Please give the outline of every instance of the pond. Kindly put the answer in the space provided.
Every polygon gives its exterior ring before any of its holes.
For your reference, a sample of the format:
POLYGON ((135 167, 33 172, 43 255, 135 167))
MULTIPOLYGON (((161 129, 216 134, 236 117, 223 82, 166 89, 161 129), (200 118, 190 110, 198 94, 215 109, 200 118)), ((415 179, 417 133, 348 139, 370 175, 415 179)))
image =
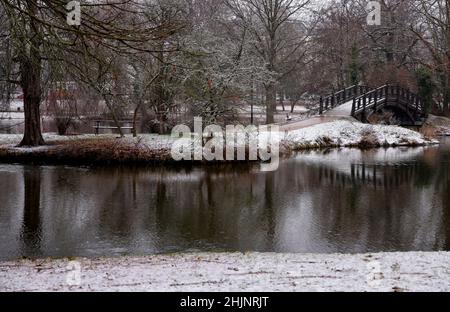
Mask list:
POLYGON ((450 141, 445 139, 440 146, 415 148, 394 148, 363 151, 356 149, 335 149, 305 152, 283 161, 276 172, 259 172, 257 167, 248 166, 191 168, 133 168, 127 167, 93 168, 10 165, 0 163, 0 260, 22 257, 40 257, 145 255, 159 253, 207 251, 237 251, 331 253, 354 253, 392 251, 423 251, 450 250, 450 141))

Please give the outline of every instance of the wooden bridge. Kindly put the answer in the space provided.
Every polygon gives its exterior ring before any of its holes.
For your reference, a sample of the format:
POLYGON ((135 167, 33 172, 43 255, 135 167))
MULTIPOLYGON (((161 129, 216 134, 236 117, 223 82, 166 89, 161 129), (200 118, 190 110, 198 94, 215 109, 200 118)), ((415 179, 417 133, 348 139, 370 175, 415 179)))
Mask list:
POLYGON ((337 92, 333 92, 333 93, 325 97, 320 97, 320 103, 319 114, 321 115, 328 111, 337 107, 351 100, 372 90, 373 89, 367 86, 358 85, 354 85, 337 92))
POLYGON ((369 118, 372 114, 381 112, 381 110, 388 110, 392 112, 401 126, 421 126, 426 119, 427 113, 425 105, 422 99, 416 94, 402 87, 393 85, 385 85, 375 89, 367 86, 355 85, 325 97, 320 98, 319 114, 331 116, 351 116, 362 122, 368 122, 369 118))

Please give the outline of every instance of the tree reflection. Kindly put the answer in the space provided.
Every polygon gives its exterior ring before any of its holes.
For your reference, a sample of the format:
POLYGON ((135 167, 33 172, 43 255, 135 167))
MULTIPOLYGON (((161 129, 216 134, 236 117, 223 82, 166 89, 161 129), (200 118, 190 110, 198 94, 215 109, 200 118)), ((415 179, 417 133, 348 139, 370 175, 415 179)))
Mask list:
POLYGON ((407 157, 398 149, 387 154, 379 151, 337 151, 330 155, 290 159, 281 163, 278 172, 264 173, 249 169, 233 170, 211 167, 182 172, 163 168, 110 168, 87 172, 53 168, 42 171, 37 167, 26 167, 23 173, 25 194, 23 219, 22 254, 67 255, 74 251, 81 251, 81 255, 98 254, 170 252, 184 250, 272 251, 281 252, 364 252, 450 249, 450 152, 440 150, 425 160, 422 154, 415 152, 407 157), (45 241, 41 242, 42 228, 45 228, 45 241), (375 154, 384 156, 379 159, 373 158, 375 154))
POLYGON ((267 242, 266 250, 272 250, 274 246, 276 221, 275 222, 274 201, 274 180, 273 173, 267 173, 265 178, 264 197, 264 207, 267 225, 267 231, 266 244, 267 242))
POLYGON ((23 255, 30 256, 34 256, 39 254, 41 246, 41 242, 42 228, 40 211, 41 173, 41 167, 33 166, 31 167, 25 167, 23 172, 24 184, 24 199, 23 222, 22 233, 23 255))

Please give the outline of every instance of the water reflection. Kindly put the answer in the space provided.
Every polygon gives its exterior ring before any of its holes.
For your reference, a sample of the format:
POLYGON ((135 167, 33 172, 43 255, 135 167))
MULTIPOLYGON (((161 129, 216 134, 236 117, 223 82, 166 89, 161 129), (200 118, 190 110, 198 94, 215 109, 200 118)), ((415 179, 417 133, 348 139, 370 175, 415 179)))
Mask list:
POLYGON ((24 255, 37 256, 39 253, 41 241, 41 228, 40 205, 41 181, 40 167, 30 167, 23 169, 24 190, 23 226, 21 232, 23 245, 22 247, 24 255))
POLYGON ((0 165, 0 258, 4 259, 22 256, 93 256, 153 253, 202 250, 222 250, 294 252, 350 252, 428 250, 450 250, 450 201, 449 177, 450 145, 446 144, 439 147, 362 151, 349 149, 307 152, 282 162, 278 171, 271 173, 261 173, 250 167, 210 167, 203 169, 121 168, 97 169, 0 165))

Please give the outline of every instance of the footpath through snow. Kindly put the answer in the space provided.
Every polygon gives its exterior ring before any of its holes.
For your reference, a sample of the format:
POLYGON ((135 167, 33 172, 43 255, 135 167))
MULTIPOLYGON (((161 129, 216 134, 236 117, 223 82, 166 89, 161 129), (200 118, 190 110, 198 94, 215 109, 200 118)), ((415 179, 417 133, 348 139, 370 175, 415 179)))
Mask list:
POLYGON ((91 260, 87 259, 65 260, 21 260, 0 263, 0 291, 183 291, 231 291, 235 292, 248 291, 260 292, 287 291, 363 291, 404 292, 417 291, 450 291, 450 253, 444 252, 405 252, 397 253, 363 254, 357 255, 341 254, 320 255, 308 254, 249 253, 210 253, 159 255, 143 257, 126 257, 91 260))

